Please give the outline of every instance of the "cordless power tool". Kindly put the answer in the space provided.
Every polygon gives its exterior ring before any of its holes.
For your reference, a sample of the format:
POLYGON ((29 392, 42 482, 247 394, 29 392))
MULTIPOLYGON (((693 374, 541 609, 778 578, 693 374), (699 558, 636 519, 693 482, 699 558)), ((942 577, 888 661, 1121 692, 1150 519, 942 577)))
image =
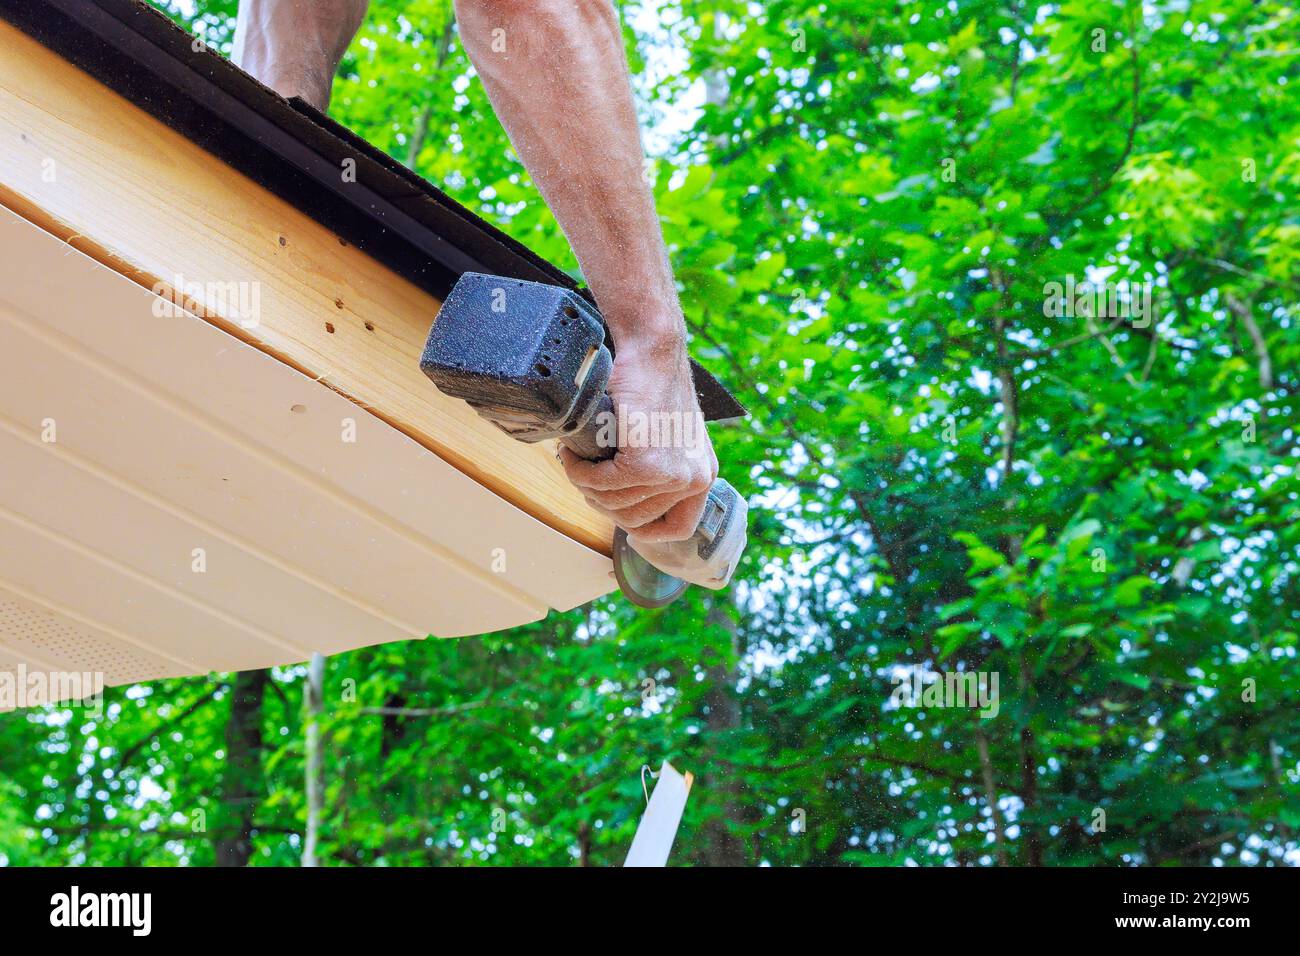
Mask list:
MULTIPOLYGON (((614 364, 600 315, 585 299, 570 290, 550 285, 476 273, 464 273, 447 297, 431 330, 421 358, 421 368, 443 393, 467 401, 479 414, 519 441, 534 442, 557 438, 579 456, 595 461, 611 458, 617 453, 616 409, 605 390, 614 364)), ((625 530, 616 528, 613 543, 614 572, 622 591, 634 604, 659 608, 677 599, 691 582, 716 590, 728 584, 745 545, 747 508, 743 498, 721 477, 710 488, 704 513, 692 537, 685 541, 630 544, 625 530)))

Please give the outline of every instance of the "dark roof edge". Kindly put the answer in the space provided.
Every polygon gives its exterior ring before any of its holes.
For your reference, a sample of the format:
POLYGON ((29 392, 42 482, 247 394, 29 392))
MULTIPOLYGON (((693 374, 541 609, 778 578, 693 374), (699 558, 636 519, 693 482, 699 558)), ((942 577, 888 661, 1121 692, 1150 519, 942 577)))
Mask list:
MULTIPOLYGON (((286 100, 199 42, 157 10, 140 0, 0 0, 0 16, 163 122, 425 290, 443 299, 461 272, 476 271, 576 288, 572 278, 349 130, 304 103, 286 100), (355 163, 355 177, 343 175, 345 159, 355 163)), ((739 417, 746 411, 712 375, 692 360, 696 389, 708 420, 739 417)))

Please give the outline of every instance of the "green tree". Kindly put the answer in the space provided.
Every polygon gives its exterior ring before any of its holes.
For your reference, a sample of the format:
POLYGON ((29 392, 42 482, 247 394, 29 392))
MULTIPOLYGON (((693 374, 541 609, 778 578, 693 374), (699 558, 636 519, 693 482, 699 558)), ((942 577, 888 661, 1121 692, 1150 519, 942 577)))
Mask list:
MULTIPOLYGON (((753 503, 752 544, 734 588, 642 613, 615 599, 504 634, 368 648, 329 661, 324 696, 325 815, 320 855, 326 864, 619 864, 643 807, 639 768, 666 758, 698 775, 673 860, 683 864, 1273 864, 1300 861, 1300 736, 1296 729, 1300 548, 1296 423, 1300 249, 1300 62, 1296 13, 1280 2, 1021 4, 666 0, 621 8, 654 154, 649 164, 697 355, 740 393, 752 417, 714 432, 725 474, 753 503), (998 676, 997 716, 969 707, 899 706, 897 686, 913 670, 998 676), (1063 294, 1068 282, 1114 291, 1114 302, 1063 294)), ((253 864, 296 864, 304 821, 302 667, 265 675, 170 681, 113 691, 102 720, 60 710, 0 718, 0 854, 11 862, 214 863, 228 840, 238 794, 253 864), (233 772, 234 743, 252 711, 261 739, 233 772)), ((446 0, 373 0, 371 16, 338 75, 335 117, 577 274, 564 240, 505 140, 458 41, 446 0)), ((233 2, 159 5, 228 50, 233 2)))

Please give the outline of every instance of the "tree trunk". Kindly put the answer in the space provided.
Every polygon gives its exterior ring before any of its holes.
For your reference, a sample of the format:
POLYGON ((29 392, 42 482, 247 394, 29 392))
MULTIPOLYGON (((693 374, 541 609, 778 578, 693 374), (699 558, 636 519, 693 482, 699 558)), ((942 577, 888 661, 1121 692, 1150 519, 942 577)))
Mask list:
MULTIPOLYGON (((1043 862, 1043 843, 1039 826, 1031 818, 1037 808, 1037 780, 1035 742, 1032 730, 1027 725, 1020 730, 1019 751, 1021 770, 1021 795, 1024 803, 1022 825, 1026 851, 1026 865, 1034 867, 1041 866, 1043 862)), ((1027 699, 1030 692, 1030 672, 1028 663, 1022 656, 1018 677, 1018 687, 1023 699, 1027 699)))
POLYGON ((996 853, 999 865, 1006 867, 1008 863, 1004 826, 998 803, 998 797, 987 737, 983 731, 977 727, 975 731, 975 739, 980 762, 982 779, 984 787, 986 803, 989 808, 991 823, 995 840, 996 853))
POLYGON ((306 718, 306 828, 302 866, 307 867, 319 867, 318 854, 319 834, 322 814, 324 785, 321 746, 320 718, 323 708, 323 693, 325 658, 319 654, 314 654, 311 659, 304 691, 306 718))
POLYGON ((261 760, 262 740, 262 710, 265 691, 270 679, 268 670, 256 670, 237 673, 232 690, 232 708, 225 735, 226 761, 222 782, 220 818, 214 833, 217 866, 241 867, 247 865, 252 853, 252 833, 254 817, 263 788, 261 760))
POLYGON ((591 867, 590 859, 591 849, 591 825, 585 820, 579 824, 578 831, 579 867, 591 867))
MULTIPOLYGON (((724 811, 722 817, 711 820, 705 825, 706 865, 717 867, 740 867, 746 864, 744 845, 728 824, 739 819, 740 784, 734 776, 723 776, 727 771, 716 762, 709 772, 709 787, 723 802, 724 811)), ((709 689, 704 697, 706 730, 716 752, 718 739, 738 728, 741 722, 740 707, 733 685, 734 677, 727 659, 722 659, 707 669, 709 689)), ((707 618, 710 625, 721 627, 730 634, 732 656, 738 652, 738 629, 734 620, 727 612, 724 596, 717 596, 707 618)))

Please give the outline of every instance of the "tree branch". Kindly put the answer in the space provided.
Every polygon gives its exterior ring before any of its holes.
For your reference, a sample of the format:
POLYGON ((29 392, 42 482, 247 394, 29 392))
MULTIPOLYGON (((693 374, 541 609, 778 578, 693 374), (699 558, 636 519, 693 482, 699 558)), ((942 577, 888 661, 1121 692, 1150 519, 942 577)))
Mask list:
POLYGON ((1258 325, 1254 319, 1250 305, 1243 302, 1230 292, 1225 292, 1224 297, 1225 303, 1245 328, 1252 342, 1257 360, 1260 385, 1265 390, 1271 390, 1274 382, 1272 364, 1266 341, 1258 325))
POLYGON ((180 723, 207 704, 214 700, 217 693, 222 690, 228 688, 228 684, 223 683, 210 688, 208 693, 200 697, 189 706, 164 722, 151 733, 123 750, 119 756, 117 763, 117 770, 122 770, 136 754, 166 731, 180 723))

